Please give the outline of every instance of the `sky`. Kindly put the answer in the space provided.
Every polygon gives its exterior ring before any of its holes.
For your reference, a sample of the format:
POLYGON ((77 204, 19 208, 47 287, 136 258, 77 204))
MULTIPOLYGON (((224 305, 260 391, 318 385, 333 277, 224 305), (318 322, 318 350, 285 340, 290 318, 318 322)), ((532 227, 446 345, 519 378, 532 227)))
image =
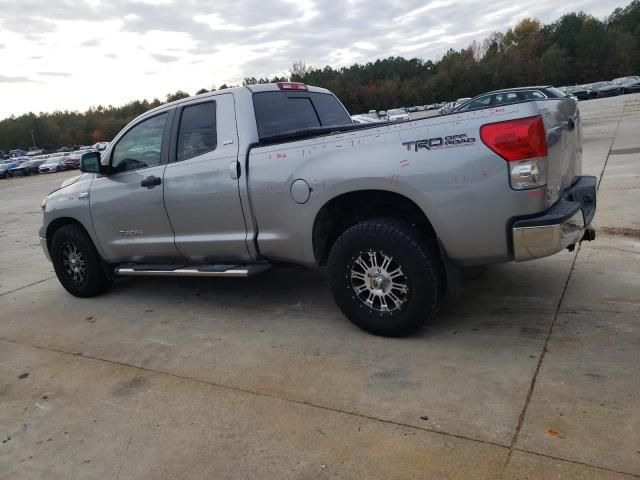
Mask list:
POLYGON ((474 40, 481 41, 495 31, 504 31, 527 16, 548 24, 566 13, 581 10, 602 19, 628 0, 462 0, 248 0, 0 0, 0 119, 29 112, 48 112, 56 110, 86 110, 89 106, 123 104, 136 99, 164 98, 167 93, 182 90, 192 94, 199 89, 240 83, 244 77, 261 77, 286 74, 295 60, 304 61, 307 65, 340 67, 387 57, 392 55, 437 60, 450 48, 465 48, 474 40))

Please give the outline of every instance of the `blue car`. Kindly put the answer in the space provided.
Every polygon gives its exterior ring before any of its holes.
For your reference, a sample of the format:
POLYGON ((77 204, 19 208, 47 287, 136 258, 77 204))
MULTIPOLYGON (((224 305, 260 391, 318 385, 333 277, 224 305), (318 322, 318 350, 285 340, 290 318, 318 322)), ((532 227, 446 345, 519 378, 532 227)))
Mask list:
POLYGON ((0 162, 0 178, 7 178, 8 175, 9 177, 9 170, 19 165, 19 163, 14 161, 2 161, 4 162, 0 162))

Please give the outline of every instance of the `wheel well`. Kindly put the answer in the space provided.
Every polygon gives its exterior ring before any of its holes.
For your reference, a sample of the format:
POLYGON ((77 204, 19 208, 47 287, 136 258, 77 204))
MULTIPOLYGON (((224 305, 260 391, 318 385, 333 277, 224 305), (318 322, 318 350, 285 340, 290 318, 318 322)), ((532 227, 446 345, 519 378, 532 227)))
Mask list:
POLYGON ((313 228, 313 246, 316 262, 320 265, 325 265, 332 246, 342 232, 361 221, 371 218, 380 217, 388 217, 402 220, 415 226, 419 231, 435 241, 435 233, 433 227, 424 213, 413 201, 402 195, 382 190, 363 190, 347 193, 336 197, 325 204, 317 214, 313 228))
POLYGON ((75 224, 79 226, 86 232, 86 230, 80 222, 75 219, 68 217, 62 217, 54 220, 49 224, 46 231, 46 235, 47 249, 51 252, 51 245, 52 239, 56 231, 62 227, 71 224, 75 224))

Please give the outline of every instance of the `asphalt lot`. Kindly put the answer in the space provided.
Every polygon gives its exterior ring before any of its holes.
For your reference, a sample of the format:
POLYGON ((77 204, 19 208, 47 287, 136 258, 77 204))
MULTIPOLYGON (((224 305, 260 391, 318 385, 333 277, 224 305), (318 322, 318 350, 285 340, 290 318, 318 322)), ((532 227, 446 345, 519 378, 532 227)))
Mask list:
POLYGON ((383 339, 363 333, 344 319, 332 302, 323 271, 286 267, 252 279, 122 279, 106 295, 92 299, 75 299, 62 289, 39 248, 40 199, 74 172, 0 181, 0 479, 272 479, 540 479, 573 478, 606 480, 640 478, 640 135, 640 94, 580 103, 584 124, 584 173, 600 176, 596 241, 540 261, 501 265, 465 272, 466 294, 447 301, 439 317, 418 336, 406 339, 383 339))

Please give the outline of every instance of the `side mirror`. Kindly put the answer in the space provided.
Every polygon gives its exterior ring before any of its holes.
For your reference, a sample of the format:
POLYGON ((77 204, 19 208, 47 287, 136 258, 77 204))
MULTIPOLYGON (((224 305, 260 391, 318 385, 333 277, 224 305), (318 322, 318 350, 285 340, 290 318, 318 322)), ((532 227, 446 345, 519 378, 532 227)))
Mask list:
POLYGON ((86 173, 101 173, 103 169, 100 163, 100 152, 90 152, 82 155, 80 161, 80 171, 86 173))

